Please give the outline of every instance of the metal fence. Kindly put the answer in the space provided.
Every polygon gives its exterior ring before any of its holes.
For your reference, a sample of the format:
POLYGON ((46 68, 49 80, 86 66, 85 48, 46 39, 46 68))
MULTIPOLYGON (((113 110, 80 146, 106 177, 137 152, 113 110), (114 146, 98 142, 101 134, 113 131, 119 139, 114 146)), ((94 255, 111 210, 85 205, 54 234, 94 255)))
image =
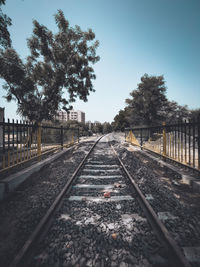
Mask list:
POLYGON ((140 127, 130 128, 125 130, 125 135, 126 141, 145 149, 149 150, 188 166, 200 170, 200 120, 197 121, 188 122, 166 125, 164 122, 163 125, 151 127, 140 127))
POLYGON ((4 119, 3 122, 0 122, 0 171, 9 168, 36 157, 40 160, 42 154, 58 149, 62 149, 75 143, 75 142, 79 142, 79 131, 78 127, 74 128, 66 128, 62 126, 58 127, 49 125, 37 125, 29 122, 21 121, 16 120, 16 123, 13 119, 11 123, 9 119, 8 119, 7 123, 4 119))

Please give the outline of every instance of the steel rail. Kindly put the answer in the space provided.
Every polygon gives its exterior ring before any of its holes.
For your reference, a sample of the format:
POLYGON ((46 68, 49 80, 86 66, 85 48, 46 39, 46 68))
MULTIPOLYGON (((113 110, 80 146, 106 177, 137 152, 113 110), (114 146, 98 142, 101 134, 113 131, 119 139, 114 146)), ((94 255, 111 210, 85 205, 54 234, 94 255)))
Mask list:
POLYGON ((29 266, 27 265, 26 264, 27 258, 30 251, 34 246, 44 230, 47 231, 50 226, 48 223, 52 216, 53 216, 59 205, 63 199, 67 191, 69 190, 72 183, 81 168, 89 156, 96 145, 103 136, 100 136, 96 141, 91 148, 87 154, 81 162, 78 167, 68 181, 62 190, 56 198, 46 213, 40 221, 33 232, 25 243, 24 245, 17 254, 14 259, 9 266, 12 267, 16 267, 29 266))
POLYGON ((110 144, 113 150, 113 151, 121 165, 124 171, 131 182, 138 196, 138 200, 142 207, 147 217, 150 224, 157 234, 159 238, 167 247, 169 251, 170 259, 172 266, 177 267, 189 267, 191 266, 187 259, 185 257, 164 225, 159 219, 157 215, 145 197, 132 177, 119 157, 113 146, 110 144))

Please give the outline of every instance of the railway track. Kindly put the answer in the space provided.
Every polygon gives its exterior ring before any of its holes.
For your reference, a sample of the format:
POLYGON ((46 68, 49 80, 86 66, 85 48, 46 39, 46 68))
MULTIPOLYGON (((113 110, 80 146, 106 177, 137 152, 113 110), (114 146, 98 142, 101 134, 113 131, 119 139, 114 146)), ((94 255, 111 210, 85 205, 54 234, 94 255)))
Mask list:
POLYGON ((55 201, 39 224, 22 249, 15 258, 11 265, 12 266, 103 266, 190 266, 170 236, 163 224, 161 223, 119 158, 114 150, 108 143, 105 136, 95 143, 55 201))

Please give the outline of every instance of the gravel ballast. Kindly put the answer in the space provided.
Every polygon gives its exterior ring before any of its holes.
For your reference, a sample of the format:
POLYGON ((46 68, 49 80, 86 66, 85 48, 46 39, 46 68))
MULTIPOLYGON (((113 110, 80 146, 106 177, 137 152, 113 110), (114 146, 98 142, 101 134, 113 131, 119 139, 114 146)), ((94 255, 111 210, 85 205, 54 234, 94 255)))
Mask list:
POLYGON ((69 151, 61 158, 42 168, 40 172, 33 174, 30 178, 17 188, 17 190, 7 198, 7 199, 0 203, 0 258, 1 266, 8 266, 10 261, 12 260, 14 256, 23 245, 26 240, 30 235, 55 199, 73 173, 94 142, 87 141, 80 144, 69 151))
POLYGON ((136 194, 132 189, 131 184, 125 176, 119 165, 117 160, 107 142, 100 142, 95 149, 91 156, 83 167, 73 185, 69 195, 66 195, 65 200, 54 221, 53 225, 50 229, 47 236, 40 244, 31 266, 102 266, 163 266, 169 266, 167 258, 166 252, 150 227, 140 206, 136 198, 136 194), (107 190, 101 190, 87 187, 87 185, 115 185, 116 183, 121 186, 118 188, 114 188, 110 190, 111 197, 107 199, 102 198, 102 202, 94 199, 97 197, 102 197, 107 190), (94 164, 96 169, 95 175, 100 179, 86 179, 80 177, 90 175, 88 169, 90 164, 94 164), (104 172, 105 165, 110 165, 110 171, 114 165, 118 165, 113 171, 120 178, 114 179, 110 179, 111 172, 104 172), (131 196, 130 200, 111 201, 116 196, 131 196), (71 196, 80 196, 83 198, 78 201, 69 201, 71 196), (76 187, 77 183, 86 187, 84 188, 76 187), (88 200, 92 196, 94 201, 88 200), (98 166, 95 165, 97 162, 101 162, 98 166))

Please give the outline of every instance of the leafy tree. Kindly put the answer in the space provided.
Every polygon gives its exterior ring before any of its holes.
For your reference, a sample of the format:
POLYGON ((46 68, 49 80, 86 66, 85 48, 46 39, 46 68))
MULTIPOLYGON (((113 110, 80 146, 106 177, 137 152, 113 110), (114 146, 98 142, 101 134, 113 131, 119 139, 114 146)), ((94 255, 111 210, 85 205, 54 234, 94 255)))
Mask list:
POLYGON ((190 110, 190 119, 192 120, 196 120, 194 121, 200 120, 200 108, 196 109, 194 109, 190 110))
POLYGON ((161 122, 165 120, 165 118, 162 111, 164 111, 167 104, 167 99, 165 95, 166 91, 165 82, 163 76, 150 76, 145 74, 141 78, 141 83, 139 83, 137 89, 132 91, 130 94, 132 98, 125 100, 131 112, 131 117, 130 117, 132 125, 145 125, 150 126, 161 122))
POLYGON ((69 26, 69 22, 65 18, 63 13, 60 9, 55 16, 55 20, 58 28, 58 33, 54 33, 36 21, 33 22, 34 26, 32 38, 28 39, 28 46, 30 50, 30 56, 28 56, 25 63, 20 58, 16 51, 10 48, 4 51, 0 51, 0 77, 6 81, 4 87, 7 92, 6 98, 9 102, 13 99, 17 101, 18 108, 18 112, 30 120, 39 122, 45 119, 52 119, 58 109, 62 108, 68 110, 77 97, 86 102, 90 92, 94 92, 92 80, 96 78, 91 64, 98 62, 99 58, 96 54, 96 50, 99 44, 99 41, 94 41, 95 35, 91 28, 87 31, 82 31, 78 25, 73 28, 69 26))
MULTIPOLYGON (((3 13, 1 7, 0 8, 0 47, 7 48, 11 46, 11 41, 9 32, 7 28, 12 25, 11 20, 7 15, 3 13)), ((0 0, 0 6, 3 5, 5 5, 5 0, 0 0)))
POLYGON ((168 123, 180 122, 180 123, 189 118, 190 114, 190 111, 189 111, 187 106, 185 104, 184 106, 178 105, 178 103, 174 101, 169 101, 168 100, 167 105, 165 105, 162 111, 161 110, 163 116, 165 117, 165 122, 168 123))
POLYGON ((93 133, 103 133, 103 125, 99 122, 94 122, 92 125, 92 129, 91 129, 93 133))
POLYGON ((129 115, 129 113, 128 108, 123 109, 125 110, 120 110, 118 114, 114 117, 114 120, 112 124, 114 130, 117 131, 124 131, 124 129, 130 126, 128 119, 129 115))
POLYGON ((106 134, 104 133, 108 133, 112 132, 112 127, 110 123, 108 122, 104 122, 103 125, 103 133, 106 134))

